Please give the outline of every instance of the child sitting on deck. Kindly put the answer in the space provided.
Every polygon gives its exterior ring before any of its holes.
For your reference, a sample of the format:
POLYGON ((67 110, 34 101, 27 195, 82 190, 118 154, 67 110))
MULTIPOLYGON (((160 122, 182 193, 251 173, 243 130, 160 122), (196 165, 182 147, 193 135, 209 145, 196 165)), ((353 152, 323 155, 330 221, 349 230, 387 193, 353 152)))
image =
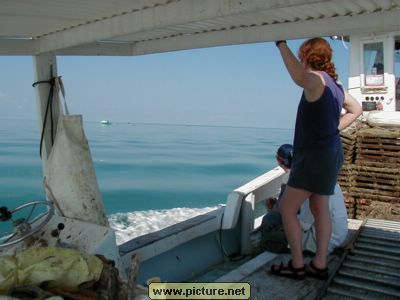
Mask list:
MULTIPOLYGON (((279 204, 281 196, 283 195, 286 184, 282 184, 279 199, 271 198, 266 199, 267 214, 263 218, 262 223, 260 228, 261 232, 261 247, 265 250, 273 252, 288 252, 288 245, 283 227, 282 220, 279 210, 279 204)), ((332 234, 329 243, 329 254, 336 248, 342 245, 346 238, 348 232, 347 213, 342 192, 339 185, 336 183, 335 192, 330 198, 329 203, 329 208, 332 227, 332 234)), ((313 216, 309 208, 309 202, 307 199, 302 205, 298 213, 298 217, 302 231, 302 242, 304 251, 316 252, 316 230, 313 216)), ((276 158, 278 163, 286 172, 290 171, 293 149, 292 145, 288 144, 284 144, 277 150, 276 158)))

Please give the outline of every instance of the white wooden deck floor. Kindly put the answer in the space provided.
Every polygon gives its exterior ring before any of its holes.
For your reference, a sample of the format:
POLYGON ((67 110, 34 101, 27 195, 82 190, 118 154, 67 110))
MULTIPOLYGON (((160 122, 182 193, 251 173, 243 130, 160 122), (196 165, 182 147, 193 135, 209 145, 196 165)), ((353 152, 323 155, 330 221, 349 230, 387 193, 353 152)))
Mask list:
MULTIPOLYGON (((254 300, 286 300, 301 299, 314 300, 324 285, 325 281, 307 277, 303 280, 297 280, 284 278, 273 275, 269 273, 270 268, 272 264, 283 262, 288 262, 290 258, 290 254, 275 254, 266 251, 229 273, 217 279, 216 282, 248 282, 251 287, 251 299, 254 300)), ((348 241, 354 236, 363 221, 360 220, 349 220, 349 234, 348 241)), ((340 254, 335 254, 329 256, 329 268, 332 269, 340 262, 340 254)), ((310 261, 312 257, 305 257, 306 262, 310 261)))

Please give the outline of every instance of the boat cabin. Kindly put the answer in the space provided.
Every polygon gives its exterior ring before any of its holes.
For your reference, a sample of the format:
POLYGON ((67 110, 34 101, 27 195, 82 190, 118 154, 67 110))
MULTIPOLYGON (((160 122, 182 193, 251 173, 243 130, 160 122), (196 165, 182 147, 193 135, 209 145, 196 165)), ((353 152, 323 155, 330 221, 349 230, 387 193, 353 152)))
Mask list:
POLYGON ((400 32, 390 32, 382 34, 356 34, 349 37, 351 44, 349 62, 349 72, 348 85, 349 93, 355 97, 362 105, 364 111, 380 110, 387 111, 400 111, 400 32))

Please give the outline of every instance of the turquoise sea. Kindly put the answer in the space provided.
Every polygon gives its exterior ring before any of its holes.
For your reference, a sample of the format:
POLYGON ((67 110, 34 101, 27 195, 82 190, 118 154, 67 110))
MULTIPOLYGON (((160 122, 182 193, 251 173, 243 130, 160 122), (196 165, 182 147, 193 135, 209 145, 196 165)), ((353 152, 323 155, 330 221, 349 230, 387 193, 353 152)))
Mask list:
MULTIPOLYGON (((228 193, 236 188, 276 166, 275 159, 275 151, 280 144, 292 142, 293 130, 281 129, 211 126, 150 124, 120 123, 114 122, 110 125, 102 125, 97 122, 85 122, 84 127, 89 143, 103 200, 111 225, 119 231, 125 230, 124 235, 119 236, 120 242, 130 237, 163 227, 177 221, 216 207, 225 203, 228 193)), ((39 133, 37 121, 29 120, 0 120, 0 206, 15 207, 22 203, 45 198, 42 182, 42 172, 39 154, 39 133)))

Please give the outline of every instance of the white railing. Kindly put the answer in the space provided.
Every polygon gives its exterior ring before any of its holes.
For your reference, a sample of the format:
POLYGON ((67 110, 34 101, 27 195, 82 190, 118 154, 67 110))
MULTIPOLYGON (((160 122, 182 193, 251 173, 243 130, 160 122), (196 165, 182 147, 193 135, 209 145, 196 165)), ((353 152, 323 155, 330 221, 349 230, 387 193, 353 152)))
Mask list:
POLYGON ((255 219, 255 215, 254 211, 257 203, 269 197, 276 196, 279 192, 281 184, 286 181, 287 175, 279 166, 260 176, 231 192, 228 196, 222 224, 222 229, 231 229, 236 226, 240 215, 241 237, 241 254, 250 254, 252 250, 250 234, 260 226, 262 217, 255 219))

